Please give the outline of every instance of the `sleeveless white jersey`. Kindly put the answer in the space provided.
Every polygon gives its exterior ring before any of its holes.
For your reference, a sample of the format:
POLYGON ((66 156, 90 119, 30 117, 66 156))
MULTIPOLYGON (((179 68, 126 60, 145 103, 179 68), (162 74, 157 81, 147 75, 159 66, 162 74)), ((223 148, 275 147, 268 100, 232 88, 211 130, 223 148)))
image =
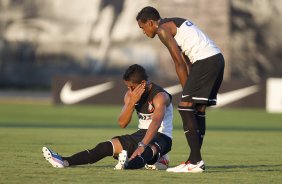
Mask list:
MULTIPOLYGON (((171 138, 172 138, 172 134, 173 126, 172 121, 173 123, 173 107, 171 103, 170 105, 166 107, 166 110, 164 118, 159 129, 158 128, 158 132, 162 133, 171 138)), ((138 127, 140 129, 148 129, 148 128, 152 121, 152 117, 153 113, 149 114, 146 114, 138 112, 137 111, 138 115, 139 122, 138 127)))
POLYGON ((175 36, 174 37, 177 43, 185 54, 186 55, 187 55, 193 65, 197 60, 201 60, 210 57, 219 53, 221 53, 220 49, 216 46, 212 40, 206 35, 196 26, 191 22, 187 20, 186 20, 178 27, 177 28, 177 32, 175 36))

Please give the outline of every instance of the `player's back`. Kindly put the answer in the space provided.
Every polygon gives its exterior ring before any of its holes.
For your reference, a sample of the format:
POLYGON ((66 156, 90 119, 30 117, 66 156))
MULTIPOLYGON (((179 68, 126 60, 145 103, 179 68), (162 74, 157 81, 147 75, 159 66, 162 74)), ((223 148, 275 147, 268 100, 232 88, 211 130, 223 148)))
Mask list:
POLYGON ((184 52, 189 58, 191 63, 193 63, 197 61, 197 60, 201 60, 217 54, 221 52, 220 50, 208 36, 204 33, 195 25, 190 21, 182 18, 174 17, 176 18, 166 18, 161 20, 160 24, 162 24, 173 21, 177 28, 176 34, 174 37, 177 43, 180 47, 183 53, 184 52))

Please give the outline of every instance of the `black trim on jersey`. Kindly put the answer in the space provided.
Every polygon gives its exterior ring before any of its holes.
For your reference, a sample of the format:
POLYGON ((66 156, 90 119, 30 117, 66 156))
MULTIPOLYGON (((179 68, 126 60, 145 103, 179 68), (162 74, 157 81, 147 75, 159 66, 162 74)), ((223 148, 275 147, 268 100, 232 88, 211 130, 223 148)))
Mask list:
POLYGON ((177 27, 179 27, 187 20, 182 18, 176 17, 172 17, 174 18, 167 18, 161 19, 159 25, 172 21, 174 22, 177 27))

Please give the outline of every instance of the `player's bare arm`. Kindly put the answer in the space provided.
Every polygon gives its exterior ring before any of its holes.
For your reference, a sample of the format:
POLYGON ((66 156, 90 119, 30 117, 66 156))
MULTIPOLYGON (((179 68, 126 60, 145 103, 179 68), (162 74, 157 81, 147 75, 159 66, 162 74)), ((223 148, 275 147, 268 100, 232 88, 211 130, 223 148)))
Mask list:
POLYGON ((164 92, 160 92, 162 93, 158 93, 153 100, 153 103, 155 108, 154 113, 152 117, 152 122, 149 127, 145 136, 142 141, 143 143, 147 145, 153 138, 157 132, 164 118, 165 113, 167 105, 171 102, 170 101, 169 96, 164 92))
POLYGON ((184 52, 181 52, 181 56, 183 57, 183 61, 184 60, 187 67, 187 77, 188 75, 187 79, 188 79, 190 70, 190 68, 192 64, 189 59, 185 54, 184 52))
MULTIPOLYGON (((152 117, 152 122, 148 128, 147 132, 142 141, 143 144, 148 145, 154 137, 156 134, 163 120, 165 114, 166 108, 166 107, 170 102, 170 100, 167 94, 163 92, 162 92, 155 96, 154 100, 153 98, 153 103, 155 108, 154 113, 152 117)), ((138 147, 132 155, 130 159, 132 159, 136 157, 137 155, 141 155, 143 152, 145 148, 143 147, 138 147)))
POLYGON ((138 102, 145 90, 144 85, 140 84, 133 90, 130 87, 128 90, 126 94, 125 93, 124 101, 124 105, 122 109, 121 113, 119 116, 118 120, 120 127, 125 128, 126 128, 129 123, 130 123, 132 117, 133 111, 134 113, 135 104, 138 102))
POLYGON ((174 62, 176 71, 182 87, 184 87, 185 83, 187 79, 188 73, 187 66, 184 57, 183 57, 181 52, 179 49, 175 39, 174 39, 172 31, 167 27, 162 25, 158 28, 157 33, 161 41, 168 49, 171 55, 174 62))

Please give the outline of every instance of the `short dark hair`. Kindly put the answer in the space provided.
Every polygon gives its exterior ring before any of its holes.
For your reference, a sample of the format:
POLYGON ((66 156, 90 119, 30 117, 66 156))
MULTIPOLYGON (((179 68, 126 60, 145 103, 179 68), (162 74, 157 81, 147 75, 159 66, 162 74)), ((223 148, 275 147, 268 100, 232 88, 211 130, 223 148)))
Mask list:
POLYGON ((145 70, 145 69, 141 66, 137 64, 132 64, 134 65, 129 66, 127 70, 125 72, 123 76, 123 80, 132 82, 133 83, 139 84, 143 81, 141 80, 146 80, 147 82, 148 78, 147 74, 145 70))
POLYGON ((159 13, 154 7, 148 6, 146 7, 145 7, 140 11, 136 17, 137 22, 139 20, 144 23, 148 21, 146 20, 152 20, 156 21, 160 19, 161 18, 159 13))

